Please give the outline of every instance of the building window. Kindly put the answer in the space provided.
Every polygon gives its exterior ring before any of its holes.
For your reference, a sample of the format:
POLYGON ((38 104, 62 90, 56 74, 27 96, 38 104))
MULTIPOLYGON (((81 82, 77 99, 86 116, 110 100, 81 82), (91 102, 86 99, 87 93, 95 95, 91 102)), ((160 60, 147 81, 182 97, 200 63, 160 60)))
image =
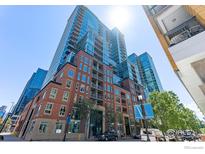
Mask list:
POLYGON ((81 81, 85 83, 86 83, 86 75, 83 74, 82 76, 82 80, 81 81))
POLYGON ((121 107, 120 106, 116 106, 116 110, 117 112, 121 112, 121 107))
POLYGON ((88 76, 87 80, 87 84, 91 83, 90 82, 90 78, 88 76))
POLYGON ((77 94, 75 94, 74 99, 74 103, 76 103, 77 99, 77 94))
POLYGON ((109 84, 107 87, 107 91, 110 92, 111 92, 111 86, 109 84))
POLYGON ((120 94, 120 91, 117 89, 115 89, 115 94, 118 95, 120 94))
POLYGON ((129 99, 130 99, 130 95, 128 94, 126 94, 126 98, 129 99))
POLYGON ((81 73, 79 71, 77 78, 77 80, 80 80, 80 77, 81 73))
POLYGON ((46 91, 45 91, 42 98, 43 100, 46 96, 46 91))
POLYGON ((70 89, 72 82, 71 80, 67 80, 66 83, 66 87, 70 89))
POLYGON ((79 68, 81 71, 82 69, 82 63, 80 63, 79 68))
POLYGON ((120 98, 118 97, 116 97, 116 102, 119 103, 120 103, 120 98))
POLYGON ((84 62, 85 64, 89 64, 89 59, 86 57, 84 57, 84 62))
POLYGON ((41 107, 41 103, 40 105, 36 107, 35 112, 35 116, 37 117, 39 115, 41 107))
POLYGON ((88 67, 88 74, 90 74, 90 67, 88 67))
POLYGON ((68 91, 64 91, 64 92, 63 96, 62 101, 67 102, 69 97, 69 92, 68 91))
POLYGON ((89 92, 89 86, 87 86, 86 89, 86 94, 90 93, 89 92))
POLYGON ((84 97, 80 95, 79 98, 78 102, 81 103, 83 102, 83 99, 84 97))
POLYGON ((64 74, 63 71, 60 75, 60 78, 62 78, 64 74))
POLYGON ((83 93, 85 92, 85 85, 83 84, 81 84, 80 88, 80 92, 83 93))
POLYGON ((80 61, 83 62, 83 56, 80 56, 80 61))
POLYGON ((49 98, 54 99, 56 98, 57 93, 58 89, 56 88, 52 88, 50 94, 49 98))
POLYGON ((61 122, 57 122, 56 124, 55 133, 59 134, 62 133, 63 128, 63 124, 61 122))
POLYGON ((74 133, 79 133, 80 129, 80 120, 72 120, 70 124, 69 131, 69 132, 74 133))
POLYGON ((52 109, 53 105, 54 104, 48 103, 47 104, 44 111, 45 114, 51 114, 52 109))
POLYGON ((68 72, 68 77, 73 78, 74 76, 74 72, 71 68, 68 72))
POLYGON ((35 124, 35 120, 34 122, 33 120, 29 131, 31 132, 34 128, 35 124))
POLYGON ((65 116, 66 107, 65 106, 61 106, 59 113, 59 116, 65 116))
POLYGON ((46 122, 41 122, 39 128, 39 133, 45 133, 47 129, 48 125, 48 123, 46 122))
POLYGON ((85 72, 89 71, 88 70, 88 66, 84 65, 83 70, 85 72))

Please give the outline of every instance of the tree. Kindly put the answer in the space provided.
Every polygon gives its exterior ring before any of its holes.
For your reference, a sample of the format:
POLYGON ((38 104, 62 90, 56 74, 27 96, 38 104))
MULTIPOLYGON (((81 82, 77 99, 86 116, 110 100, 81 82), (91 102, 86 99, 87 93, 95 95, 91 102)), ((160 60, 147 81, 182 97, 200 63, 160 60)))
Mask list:
POLYGON ((85 138, 87 141, 89 132, 90 118, 91 110, 95 110, 95 103, 92 101, 88 99, 83 99, 83 101, 81 102, 76 103, 75 106, 76 107, 78 112, 78 116, 79 116, 81 120, 85 120, 85 138))
POLYGON ((107 105, 106 108, 106 117, 108 125, 108 130, 109 130, 113 129, 113 125, 115 121, 115 116, 114 109, 112 105, 107 105))
POLYGON ((177 130, 181 130, 190 129, 198 132, 199 130, 199 121, 194 113, 189 109, 184 107, 183 104, 180 104, 180 101, 177 95, 174 93, 170 91, 166 92, 154 92, 150 94, 149 99, 153 106, 153 110, 155 115, 153 120, 151 121, 154 126, 161 130, 164 135, 167 130, 172 129, 177 130))

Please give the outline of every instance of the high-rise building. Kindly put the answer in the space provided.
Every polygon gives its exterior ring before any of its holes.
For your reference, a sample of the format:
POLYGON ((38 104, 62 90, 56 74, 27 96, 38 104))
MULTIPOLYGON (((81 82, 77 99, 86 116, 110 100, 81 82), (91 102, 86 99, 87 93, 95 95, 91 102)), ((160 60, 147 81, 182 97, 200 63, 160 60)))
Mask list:
POLYGON ((44 85, 53 79, 54 74, 67 62, 71 62, 74 55, 76 53, 80 50, 82 50, 96 57, 100 61, 108 65, 116 66, 117 63, 120 63, 125 60, 127 55, 125 43, 123 34, 116 28, 112 30, 108 29, 89 9, 84 6, 77 6, 68 20, 66 27, 59 44, 53 59, 44 82, 44 85))
POLYGON ((136 132, 140 125, 135 123, 133 106, 139 104, 138 95, 144 95, 143 85, 140 79, 138 67, 128 61, 124 36, 118 29, 109 30, 90 10, 83 6, 77 6, 69 19, 62 37, 44 82, 44 85, 34 98, 27 104, 19 119, 15 130, 19 133, 19 137, 23 137, 27 140, 62 140, 66 133, 66 139, 71 140, 83 139, 87 136, 92 137, 98 134, 109 130, 111 127, 118 130, 121 133, 130 136, 136 132), (90 100, 95 106, 95 112, 91 110, 90 119, 90 124, 88 129, 84 120, 80 118, 78 109, 75 105, 87 100, 90 100), (66 130, 66 119, 69 116, 71 120, 68 130, 66 130), (113 118, 108 117, 113 114, 113 118))
POLYGON ((4 115, 5 115, 7 106, 3 105, 0 107, 0 118, 3 119, 4 115))
POLYGON ((184 6, 182 5, 178 5, 174 6, 170 5, 151 5, 149 6, 144 6, 144 10, 166 54, 176 74, 180 80, 184 85, 204 115, 205 113, 205 53, 205 42, 204 44, 205 36, 205 6, 189 5, 184 6))
POLYGON ((23 110, 27 103, 38 93, 42 86, 44 80, 47 73, 48 72, 42 69, 38 68, 38 70, 34 73, 33 74, 27 83, 17 103, 15 106, 15 107, 12 113, 14 115, 19 115, 23 110))
POLYGON ((139 81, 141 81, 141 82, 144 87, 145 93, 147 98, 151 92, 156 91, 162 91, 162 89, 163 89, 157 72, 153 61, 151 56, 146 52, 138 56, 134 53, 129 56, 128 59, 132 64, 138 68, 138 69, 137 73, 139 77, 139 81))

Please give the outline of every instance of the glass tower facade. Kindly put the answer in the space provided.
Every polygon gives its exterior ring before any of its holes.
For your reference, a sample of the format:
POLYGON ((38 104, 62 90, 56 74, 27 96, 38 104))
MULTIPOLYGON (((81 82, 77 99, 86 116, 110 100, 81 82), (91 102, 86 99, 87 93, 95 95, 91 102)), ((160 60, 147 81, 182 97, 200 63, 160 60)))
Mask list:
POLYGON ((157 91, 162 91, 163 89, 159 78, 154 64, 151 56, 146 52, 138 56, 135 54, 134 53, 129 56, 128 58, 131 63, 136 66, 137 70, 137 73, 142 84, 143 84, 146 97, 148 97, 150 92, 157 91))
POLYGON ((97 58, 97 59, 105 64, 114 66, 115 68, 118 63, 120 63, 127 59, 127 53, 123 34, 115 27, 112 31, 104 25, 89 9, 84 6, 77 6, 74 10, 68 21, 61 39, 53 59, 49 69, 45 80, 43 85, 44 85, 53 79, 54 74, 67 62, 72 62, 73 56, 80 50, 82 50, 97 58))
POLYGON ((15 106, 15 107, 12 114, 15 115, 17 115, 21 113, 26 105, 40 90, 42 86, 42 85, 47 73, 48 72, 42 69, 38 68, 38 69, 35 73, 34 72, 32 76, 27 83, 17 103, 15 106))

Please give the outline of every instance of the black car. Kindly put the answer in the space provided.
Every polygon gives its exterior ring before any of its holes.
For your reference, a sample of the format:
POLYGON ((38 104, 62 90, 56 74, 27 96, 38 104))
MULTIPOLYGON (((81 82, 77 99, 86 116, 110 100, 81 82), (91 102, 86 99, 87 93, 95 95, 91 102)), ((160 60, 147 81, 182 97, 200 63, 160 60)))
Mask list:
POLYGON ((195 137, 194 132, 190 131, 184 131, 184 133, 182 139, 183 141, 187 140, 185 141, 195 141, 195 137))
POLYGON ((116 131, 107 131, 109 132, 105 132, 97 136, 98 141, 117 141, 118 139, 118 135, 116 131))
POLYGON ((3 141, 4 140, 4 136, 0 135, 0 141, 3 141))
POLYGON ((135 139, 137 139, 141 140, 141 135, 139 134, 137 135, 133 135, 134 140, 135 139))

